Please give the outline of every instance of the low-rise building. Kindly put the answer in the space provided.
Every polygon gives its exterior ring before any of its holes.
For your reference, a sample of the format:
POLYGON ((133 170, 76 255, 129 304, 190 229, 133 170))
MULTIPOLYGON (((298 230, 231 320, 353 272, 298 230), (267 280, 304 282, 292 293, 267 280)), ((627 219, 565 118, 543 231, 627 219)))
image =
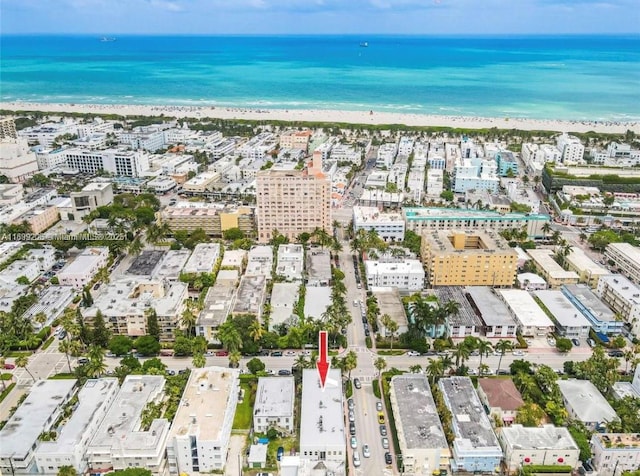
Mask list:
POLYGON ((21 215, 12 222, 15 224, 21 224, 25 222, 28 224, 32 233, 39 234, 45 231, 59 221, 60 215, 57 207, 50 205, 44 205, 32 208, 25 213, 21 215))
POLYGON ((102 267, 106 266, 109 255, 109 249, 105 247, 94 247, 92 248, 87 248, 80 253, 72 262, 60 271, 57 275, 60 285, 71 286, 77 289, 81 289, 92 281, 94 277, 102 267))
POLYGON ((499 439, 505 452, 505 465, 510 473, 521 471, 524 467, 532 465, 557 466, 569 466, 573 469, 578 465, 580 450, 566 427, 556 427, 552 425, 545 425, 541 427, 524 427, 520 424, 500 429, 499 439))
POLYGON ((479 378, 477 390, 480 399, 491 417, 495 418, 500 424, 499 426, 508 426, 514 422, 519 408, 524 404, 524 400, 511 379, 479 378))
POLYGON ((517 324, 504 303, 497 297, 492 288, 485 286, 471 286, 466 288, 466 292, 467 298, 474 309, 481 319, 484 327, 484 333, 487 338, 494 338, 507 339, 516 337, 517 324))
POLYGON ((297 317, 294 312, 296 303, 298 300, 298 293, 301 286, 297 283, 274 283, 271 295, 271 312, 269 318, 269 331, 275 330, 276 326, 284 324, 290 326, 297 317))
POLYGON ((4 283, 9 286, 16 286, 17 280, 23 277, 27 279, 29 283, 33 282, 40 274, 40 270, 37 262, 31 260, 23 259, 21 260, 17 260, 13 262, 6 268, 0 272, 0 283, 4 283))
POLYGON ((181 273, 191 254, 191 250, 187 249, 182 249, 178 250, 170 250, 165 253, 160 263, 153 272, 152 279, 161 280, 175 281, 179 279, 181 273))
POLYGON ((534 273, 522 273, 517 275, 517 280, 518 288, 528 291, 543 290, 548 288, 546 281, 540 276, 534 273))
POLYGON ((185 265, 182 271, 185 273, 193 273, 197 274, 204 273, 209 273, 213 272, 215 266, 220 256, 220 243, 198 243, 195 247, 191 255, 185 265))
POLYGON ((220 174, 215 172, 204 172, 188 180, 182 185, 183 192, 187 192, 191 193, 200 194, 210 190, 213 184, 220 181, 220 174))
POLYGON ((449 449, 430 388, 429 382, 425 376, 416 374, 395 375, 391 380, 390 389, 391 407, 396 425, 400 453, 402 454, 403 472, 410 474, 433 474, 438 471, 448 469, 450 454, 449 449))
POLYGON ((569 269, 576 272, 579 276, 579 281, 587 284, 592 288, 596 288, 600 278, 612 274, 609 270, 599 265, 588 256, 582 249, 575 247, 564 259, 569 269))
POLYGON ((240 271, 244 270, 245 262, 247 259, 248 254, 246 250, 239 249, 237 250, 225 250, 222 259, 221 264, 221 268, 226 269, 234 268, 240 271))
POLYGON ((278 247, 277 254, 276 275, 282 276, 289 281, 301 281, 303 277, 304 257, 304 249, 302 245, 298 244, 283 244, 278 247))
POLYGON ((239 275, 237 270, 221 270, 218 274, 215 284, 208 289, 204 302, 202 310, 198 316, 195 328, 196 335, 205 337, 209 343, 219 343, 217 336, 217 330, 227 319, 230 313, 239 279, 239 275))
POLYGON ((401 292, 413 292, 422 290, 424 287, 425 272, 420 261, 415 259, 395 260, 382 261, 365 260, 365 269, 368 287, 395 287, 401 292))
POLYGON ((617 399, 622 399, 628 396, 634 398, 640 399, 640 366, 637 366, 635 372, 632 382, 627 382, 619 381, 614 384, 612 390, 613 396, 617 399))
POLYGON ((255 230, 255 222, 253 208, 247 207, 231 208, 217 203, 199 202, 187 202, 181 201, 174 206, 170 206, 157 213, 159 223, 166 223, 174 231, 182 230, 191 232, 200 228, 210 236, 221 237, 224 231, 233 228, 238 228, 247 235, 252 235, 255 230))
POLYGON ((295 390, 294 377, 259 377, 253 412, 253 425, 254 431, 261 433, 265 433, 271 428, 291 434, 295 432, 294 411, 295 390))
POLYGON ((331 259, 329 250, 318 248, 312 248, 307 251, 306 262, 306 283, 307 287, 329 286, 332 280, 331 259))
POLYGON ((636 337, 640 337, 640 287, 622 275, 610 275, 602 278, 598 281, 597 293, 603 301, 614 311, 621 316, 624 321, 630 326, 632 332, 636 337))
POLYGON ((463 288, 456 286, 442 286, 433 290, 434 294, 438 297, 438 302, 441 307, 450 302, 454 302, 459 306, 457 312, 449 315, 446 320, 447 335, 454 338, 463 338, 469 336, 480 336, 483 329, 483 323, 466 296, 463 288))
POLYGON ((426 193, 428 197, 440 197, 440 196, 444 190, 444 169, 429 168, 427 171, 426 186, 426 193))
POLYGON ((493 473, 498 471, 503 454, 498 441, 471 381, 469 377, 448 377, 439 379, 438 385, 443 397, 445 404, 451 413, 451 424, 455 437, 453 444, 453 458, 451 462, 451 469, 455 472, 460 471, 493 473))
POLYGON ((35 382, 26 398, 0 431, 0 471, 4 474, 21 475, 36 474, 38 470, 35 457, 40 435, 53 429, 53 425, 61 414, 63 406, 71 399, 75 392, 76 380, 40 380, 35 382))
POLYGON ((245 276, 263 276, 269 278, 271 277, 273 266, 273 247, 268 245, 260 245, 252 247, 248 254, 247 266, 245 272, 245 276))
POLYGON ((536 291, 535 295, 551 314, 553 316, 558 334, 567 338, 581 338, 586 339, 589 335, 591 325, 579 310, 574 307, 561 291, 555 290, 544 290, 542 291, 536 291))
POLYGON ((78 402, 70 418, 64 421, 60 428, 56 429, 57 435, 55 439, 47 441, 41 441, 35 451, 35 457, 39 474, 52 475, 58 475, 61 467, 70 466, 76 470, 77 474, 84 474, 87 468, 87 462, 85 456, 90 440, 102 421, 115 398, 119 389, 117 378, 89 379, 77 394, 78 402))
POLYGON ((572 305, 578 309, 589 322, 594 331, 606 334, 621 334, 625 323, 621 320, 617 320, 614 312, 609 309, 587 286, 583 284, 577 285, 569 285, 561 287, 562 292, 572 304, 572 305))
POLYGON ((632 472, 640 468, 640 434, 628 433, 594 433, 591 438, 590 444, 592 455, 592 464, 598 475, 605 476, 616 476, 624 473, 628 471, 632 472))
POLYGON ((408 331, 408 321, 406 313, 398 288, 392 287, 375 287, 371 289, 377 302, 379 310, 379 316, 388 315, 398 326, 394 335, 392 336, 379 320, 378 324, 382 336, 395 337, 408 331))
POLYGON ((167 444, 167 456, 168 468, 171 475, 202 473, 223 470, 227 460, 231 431, 239 394, 239 370, 220 367, 192 368, 169 434, 167 444))
POLYGON ((512 286, 514 282, 517 268, 517 254, 498 233, 479 231, 452 231, 439 230, 422 233, 421 255, 426 269, 427 281, 434 287, 439 286, 512 286))
POLYGON ((557 289, 563 285, 570 284, 577 284, 580 278, 576 272, 566 270, 555 261, 552 250, 547 249, 532 249, 527 251, 535 264, 536 268, 548 284, 549 288, 553 289, 557 289))
POLYGON ((558 380, 557 384, 562 395, 565 407, 570 417, 578 420, 585 424, 590 430, 601 430, 606 427, 608 423, 618 419, 618 417, 615 411, 596 387, 588 380, 566 379, 568 380, 558 380))
POLYGON ((233 314, 254 315, 259 321, 261 318, 266 295, 267 281, 265 276, 250 276, 246 275, 241 278, 232 311, 233 314))
POLYGON ((400 241, 404 240, 405 221, 400 213, 382 212, 376 207, 355 206, 353 209, 353 223, 354 233, 361 229, 366 231, 375 230, 378 234, 378 236, 386 241, 400 241))
POLYGON ((522 335, 531 337, 536 336, 544 336, 554 331, 554 324, 545 313, 538 305, 533 298, 527 291, 519 290, 511 290, 502 289, 496 290, 501 300, 506 304, 515 320, 522 335))
POLYGON ((77 294, 73 287, 67 286, 49 285, 38 296, 38 301, 34 304, 23 314, 23 318, 28 319, 34 328, 38 330, 51 325, 54 320, 61 316, 65 309, 70 305, 77 294), (42 323, 36 320, 36 316, 41 313, 46 316, 46 320, 42 323))
POLYGON ((320 287, 306 287, 304 314, 306 318, 321 319, 328 307, 332 304, 331 293, 331 288, 327 286, 320 287))
POLYGON ((613 262, 614 267, 618 269, 618 272, 624 275, 636 284, 640 285, 640 248, 627 243, 611 243, 606 248, 604 254, 605 260, 613 262))
POLYGON ((142 425, 141 415, 147 404, 160 402, 164 396, 165 378, 161 376, 143 375, 129 375, 125 379, 116 397, 100 425, 93 434, 86 452, 89 471, 93 473, 104 473, 113 470, 122 470, 132 467, 150 470, 152 474, 161 474, 166 468, 165 452, 169 429, 169 422, 165 419, 154 419, 148 427, 142 425))

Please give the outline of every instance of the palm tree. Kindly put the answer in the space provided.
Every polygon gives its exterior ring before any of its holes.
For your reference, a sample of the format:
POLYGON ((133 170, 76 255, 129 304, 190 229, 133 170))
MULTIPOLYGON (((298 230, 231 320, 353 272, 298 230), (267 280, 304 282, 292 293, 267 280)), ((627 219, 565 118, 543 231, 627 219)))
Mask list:
POLYGON ((183 312, 181 316, 180 321, 181 325, 187 329, 187 335, 190 336, 192 335, 192 331, 197 321, 197 316, 187 307, 183 312))
POLYGON ((60 466, 56 476, 77 476, 77 472, 75 468, 69 465, 60 466))
POLYGON ((382 371, 386 368, 387 364, 385 359, 381 357, 378 357, 374 362, 374 366, 378 371, 379 376, 381 375, 382 371))
POLYGON ((224 348, 231 352, 238 351, 242 346, 242 338, 239 332, 231 322, 227 321, 219 327, 217 335, 219 340, 221 341, 224 348))
POLYGON ((442 359, 431 359, 425 370, 427 374, 431 380, 431 384, 433 384, 436 378, 441 376, 444 374, 445 368, 442 359))
POLYGON ((455 363, 456 367, 460 368, 460 365, 464 365, 465 361, 469 358, 472 351, 464 342, 459 342, 456 346, 453 354, 455 358, 455 363))
POLYGON ((533 179, 535 185, 537 189, 541 181, 541 177, 539 175, 535 175, 533 179))
POLYGON ((410 366, 410 368, 409 369, 411 373, 421 373, 422 371, 422 366, 418 364, 417 364, 410 366))
POLYGON ((488 356, 488 355, 493 349, 492 345, 487 341, 486 340, 478 339, 476 344, 476 348, 479 352, 480 355, 479 368, 483 366, 483 361, 482 363, 483 357, 488 356))
POLYGON ((229 363, 230 367, 234 368, 238 368, 240 360, 242 356, 240 352, 237 350, 235 350, 229 353, 229 363))
POLYGON ((70 355, 75 355, 79 354, 81 345, 79 341, 75 340, 71 340, 65 339, 59 344, 58 349, 64 353, 66 357, 69 369, 69 373, 72 373, 72 369, 70 363, 70 355))
POLYGON ((550 222, 546 222, 542 225, 541 230, 544 234, 545 238, 551 231, 552 230, 550 222))
POLYGON ((27 372, 34 382, 36 381, 35 377, 32 375, 28 368, 29 359, 28 356, 24 355, 20 355, 20 356, 16 358, 15 363, 16 366, 20 368, 24 368, 26 372, 27 372))
POLYGON ((293 366, 295 368, 300 370, 310 368, 309 362, 307 359, 304 355, 298 355, 295 360, 293 366))
POLYGON ((39 324, 39 329, 43 329, 42 328, 47 320, 47 315, 43 312, 39 312, 34 316, 33 320, 39 324))
POLYGON ((490 369, 488 365, 486 364, 480 364, 478 370, 478 375, 480 375, 480 376, 488 374, 488 373, 490 369))
POLYGON ((135 255, 139 255, 144 248, 144 246, 140 238, 136 237, 130 244, 128 248, 128 252, 132 255, 137 256, 135 255))
POLYGON ((349 351, 343 360, 343 370, 348 373, 348 379, 351 379, 351 371, 357 367, 357 355, 355 351, 349 351))
POLYGON ((505 340, 500 340, 496 343, 495 347, 496 351, 500 352, 500 356, 498 365, 497 370, 497 372, 499 372, 502 359, 506 352, 512 350, 513 348, 513 344, 511 341, 505 340))
POLYGON ((193 354, 193 357, 192 362, 194 367, 197 368, 202 368, 206 366, 206 359, 203 353, 202 352, 198 352, 193 354))
POLYGON ((255 320, 250 324, 249 329, 249 335, 254 341, 255 342, 259 341, 263 336, 265 332, 265 331, 261 324, 256 320, 255 320))
POLYGON ((87 365, 87 376, 95 378, 101 376, 106 371, 107 367, 106 363, 104 361, 104 351, 100 346, 93 345, 89 348, 88 355, 89 361, 87 365))

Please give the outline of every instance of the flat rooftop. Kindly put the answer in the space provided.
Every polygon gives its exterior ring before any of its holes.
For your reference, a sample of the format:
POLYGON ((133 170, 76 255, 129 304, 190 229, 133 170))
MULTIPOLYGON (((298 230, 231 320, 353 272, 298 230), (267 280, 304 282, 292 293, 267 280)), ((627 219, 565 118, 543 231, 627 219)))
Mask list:
POLYGON ((248 252, 248 258, 247 267, 245 271, 245 276, 271 276, 273 263, 273 247, 265 245, 266 246, 255 246, 248 252))
POLYGON ((407 207, 402 209, 406 221, 455 220, 498 221, 523 220, 533 220, 550 221, 547 215, 517 213, 507 213, 503 214, 498 212, 467 209, 435 208, 429 207, 415 208, 407 207))
POLYGON ((321 389, 318 373, 316 369, 304 369, 303 373, 301 406, 300 443, 301 448, 309 447, 338 446, 344 447, 346 443, 345 436, 345 429, 342 388, 342 379, 340 369, 329 369, 324 390, 321 389))
POLYGON ((608 321, 616 321, 615 313, 605 304, 590 290, 588 286, 581 284, 574 284, 570 285, 565 285, 562 287, 562 291, 567 297, 571 296, 581 304, 581 305, 601 322, 608 321))
POLYGON ((29 394, 0 432, 0 457, 5 458, 20 457, 24 458, 31 451, 32 447, 38 440, 39 435, 52 424, 51 420, 61 404, 67 400, 76 384, 77 380, 39 380, 33 386, 29 394))
POLYGON ((607 248, 625 256, 628 260, 636 263, 640 263, 640 248, 632 245, 628 243, 612 243, 607 246, 607 248))
POLYGON ((232 313, 235 314, 253 314, 259 316, 261 313, 266 291, 266 276, 250 276, 246 275, 241 278, 232 313))
POLYGON ((211 273, 220 255, 220 243, 200 243, 195 247, 191 256, 185 265, 183 271, 186 273, 211 273))
POLYGON ((274 283, 271 296, 271 304, 270 327, 286 322, 290 318, 294 311, 294 307, 298 299, 299 288, 299 284, 295 283, 274 283))
POLYGON ((146 276, 151 277, 166 252, 154 250, 155 251, 144 251, 136 257, 134 261, 126 272, 127 274, 141 276, 146 276))
POLYGON ((447 377, 439 380, 438 385, 443 394, 444 400, 452 415, 452 427, 457 439, 462 440, 457 442, 459 447, 467 450, 483 448, 488 450, 497 448, 502 452, 485 411, 473 386, 470 377, 447 377))
POLYGON ((235 406, 229 402, 238 391, 240 370, 221 367, 192 368, 190 375, 170 430, 170 437, 176 436, 181 437, 187 435, 197 435, 199 440, 218 441, 223 439, 222 431, 226 412, 235 413, 235 406))
POLYGON ((224 323, 229 315, 236 289, 236 285, 237 281, 222 280, 218 279, 214 285, 207 292, 202 310, 198 316, 197 325, 206 326, 217 327, 224 323))
POLYGON ((332 280, 330 254, 329 250, 323 250, 319 248, 312 248, 307 251, 307 280, 309 284, 322 283, 328 283, 332 280))
POLYGON ((304 315, 307 317, 312 317, 318 320, 331 304, 331 288, 327 286, 317 287, 310 287, 312 286, 306 288, 304 315))
POLYGON ((638 305, 640 302, 640 287, 622 275, 616 274, 615 275, 611 275, 600 278, 600 282, 607 283, 609 287, 615 290, 622 298, 630 303, 638 305))
POLYGON ((293 417, 295 393, 294 382, 294 377, 259 377, 253 414, 254 417, 293 417))
POLYGON ((617 445, 622 445, 627 448, 635 448, 640 450, 640 433, 594 433, 591 438, 595 438, 601 442, 602 446, 606 447, 608 444, 619 446, 617 445))
POLYGON ((596 422, 601 423, 611 421, 617 418, 616 412, 593 384, 587 380, 569 379, 567 380, 558 380, 557 382, 564 399, 571 407, 580 421, 587 423, 591 423, 596 422))
POLYGON ((304 262, 304 249, 302 245, 294 244, 287 244, 278 246, 277 257, 276 274, 286 276, 295 279, 301 279, 302 277, 304 262))
POLYGON ((527 252, 536 263, 539 266, 553 279, 573 279, 578 280, 579 276, 573 271, 567 271, 558 264, 553 257, 553 252, 548 249, 529 249, 527 252))
POLYGON ((167 251, 159 265, 155 269, 153 276, 154 279, 178 279, 183 268, 192 252, 187 249, 182 249, 180 250, 171 250, 167 251))
POLYGON ((578 447, 566 427, 556 427, 552 425, 545 425, 541 427, 524 427, 518 424, 507 427, 501 429, 502 435, 507 445, 512 448, 516 447, 521 450, 525 449, 540 450, 548 449, 561 450, 578 450, 578 447))
POLYGON ((38 297, 38 301, 26 311, 23 316, 29 319, 33 319, 37 313, 43 312, 47 316, 47 320, 44 325, 48 325, 57 317, 58 317, 71 302, 76 294, 74 288, 70 286, 49 285, 38 297))
POLYGON ((399 328, 406 327, 408 326, 408 321, 404 306, 398 289, 394 287, 374 287, 372 290, 377 301, 381 316, 385 314, 389 315, 399 326, 399 328))
POLYGON ((489 286, 470 286, 465 288, 468 299, 471 305, 475 307, 485 325, 490 326, 515 326, 516 324, 507 307, 495 294, 489 286))
POLYGON ((429 242, 430 252, 438 254, 464 253, 467 254, 490 254, 498 252, 502 254, 508 254, 517 258, 517 252, 508 245, 507 241, 496 232, 487 231, 453 230, 435 230, 423 232, 422 239, 429 242), (453 243, 454 237, 461 235, 465 237, 464 248, 456 248, 453 243))
POLYGON ((612 274, 609 270, 599 265, 593 260, 581 249, 577 247, 574 247, 569 255, 565 259, 568 264, 583 272, 587 272, 589 276, 602 276, 612 274))
POLYGON ((457 286, 442 286, 432 290, 437 297, 440 305, 444 305, 450 301, 454 301, 460 305, 457 313, 449 316, 447 320, 450 326, 471 326, 480 327, 483 325, 480 317, 476 315, 475 311, 470 303, 467 299, 464 293, 464 288, 457 286))
POLYGON ((394 376, 391 381, 391 391, 397 403, 394 414, 399 415, 399 421, 396 421, 398 432, 402 434, 406 445, 408 449, 439 448, 447 449, 448 446, 427 378, 423 375, 411 374, 406 374, 399 376, 394 376))
POLYGON ((368 223, 397 222, 404 222, 402 214, 398 212, 381 212, 378 207, 354 206, 353 209, 354 223, 361 225, 368 223))
POLYGON ((565 328, 572 327, 591 327, 590 323, 584 316, 564 295, 561 291, 555 290, 539 290, 534 293, 555 318, 559 325, 565 328))
POLYGON ((520 324, 525 327, 553 327, 554 324, 539 306, 528 292, 523 290, 505 289, 496 290, 503 300, 511 310, 520 324))
POLYGON ((221 267, 232 267, 241 268, 244 260, 247 256, 247 251, 243 250, 225 250, 221 264, 221 267))
POLYGON ((486 396, 490 407, 495 407, 507 411, 514 411, 521 407, 524 403, 522 396, 515 386, 511 378, 502 379, 488 378, 480 378, 477 385, 482 389, 486 396))

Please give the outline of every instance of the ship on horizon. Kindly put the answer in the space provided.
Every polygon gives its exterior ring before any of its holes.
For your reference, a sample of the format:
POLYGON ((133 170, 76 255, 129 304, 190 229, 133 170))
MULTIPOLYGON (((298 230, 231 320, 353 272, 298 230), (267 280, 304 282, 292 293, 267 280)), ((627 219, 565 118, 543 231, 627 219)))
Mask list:
POLYGON ((361 42, 359 46, 362 47, 366 47, 370 46, 368 44, 368 42, 364 41, 366 42, 361 42))
POLYGON ((116 41, 116 38, 112 37, 108 37, 104 36, 100 39, 100 42, 112 42, 116 41))

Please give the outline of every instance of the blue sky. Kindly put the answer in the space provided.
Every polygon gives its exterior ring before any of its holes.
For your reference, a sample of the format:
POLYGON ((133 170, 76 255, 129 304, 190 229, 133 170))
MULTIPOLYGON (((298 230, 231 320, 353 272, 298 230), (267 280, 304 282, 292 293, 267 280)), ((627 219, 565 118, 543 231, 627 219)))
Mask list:
POLYGON ((549 34, 640 33, 640 0, 0 0, 0 27, 3 34, 42 33, 142 34, 349 34, 375 33, 430 34, 549 34))

